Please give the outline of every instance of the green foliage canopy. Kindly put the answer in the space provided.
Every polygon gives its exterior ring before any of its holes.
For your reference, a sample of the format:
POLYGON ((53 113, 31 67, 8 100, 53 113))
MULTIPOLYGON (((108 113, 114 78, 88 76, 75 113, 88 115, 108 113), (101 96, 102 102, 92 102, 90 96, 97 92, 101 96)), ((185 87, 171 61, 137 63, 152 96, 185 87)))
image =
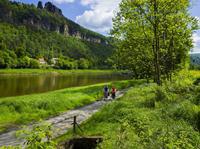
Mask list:
MULTIPOLYGON (((74 69, 79 68, 75 65, 79 59, 84 59, 90 62, 90 68, 100 68, 104 67, 106 59, 112 54, 113 47, 104 44, 92 43, 78 39, 74 37, 69 36, 65 36, 57 33, 43 30, 36 30, 22 26, 16 26, 6 23, 0 23, 0 68, 35 68, 37 64, 31 60, 31 64, 35 65, 34 67, 30 66, 26 58, 31 59, 38 59, 43 57, 51 66, 51 58, 57 58, 70 59, 69 63, 74 62, 73 66, 62 68, 63 69, 74 69)), ((66 65, 71 65, 70 63, 66 65)), ((61 68, 60 66, 56 68, 61 68)))
POLYGON ((117 39, 116 45, 119 51, 116 54, 116 62, 119 68, 129 69, 133 71, 136 77, 149 78, 153 78, 157 84, 161 84, 161 77, 165 78, 170 79, 173 72, 184 67, 185 66, 189 51, 192 47, 192 38, 191 38, 193 30, 197 29, 197 21, 195 18, 191 17, 188 11, 188 7, 191 5, 189 0, 130 0, 123 0, 120 5, 120 10, 117 14, 114 20, 114 27, 112 31, 113 36, 117 39))

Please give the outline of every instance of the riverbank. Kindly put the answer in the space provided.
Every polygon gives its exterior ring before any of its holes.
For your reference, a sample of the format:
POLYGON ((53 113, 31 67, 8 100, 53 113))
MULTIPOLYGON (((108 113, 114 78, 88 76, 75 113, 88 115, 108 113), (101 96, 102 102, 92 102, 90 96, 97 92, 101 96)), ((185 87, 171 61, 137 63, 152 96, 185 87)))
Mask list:
MULTIPOLYGON (((134 148, 183 148, 200 148, 200 133, 199 135, 200 128, 200 104, 199 100, 200 94, 200 86, 193 84, 195 78, 199 76, 199 71, 196 76, 192 76, 198 72, 181 72, 179 76, 176 76, 172 82, 164 82, 162 87, 158 87, 157 85, 153 84, 138 86, 136 86, 129 90, 125 96, 118 100, 103 107, 100 111, 95 114, 87 121, 81 125, 82 132, 78 132, 78 135, 83 136, 102 136, 103 140, 99 148, 131 149, 134 148)), ((74 137, 72 132, 68 132, 67 134, 60 137, 55 141, 59 142, 65 141, 68 139, 74 137)))
POLYGON ((98 74, 102 73, 106 74, 104 73, 123 73, 127 71, 111 70, 100 70, 96 69, 94 70, 90 69, 76 70, 69 70, 53 69, 0 69, 0 74, 7 74, 5 75, 12 74, 42 74, 49 73, 66 74, 71 74, 75 73, 77 74, 92 73, 98 73, 98 74))
POLYGON ((140 84, 144 82, 143 80, 136 81, 132 80, 127 81, 120 81, 116 82, 104 83, 93 85, 81 87, 77 87, 64 89, 46 93, 29 95, 13 97, 3 98, 0 99, 0 131, 2 132, 7 130, 7 129, 20 126, 21 124, 25 124, 42 119, 48 118, 48 117, 57 115, 68 110, 83 106, 93 102, 103 96, 102 95, 102 90, 104 85, 107 84, 111 87, 113 84, 117 89, 121 89, 126 88, 130 86, 140 84))

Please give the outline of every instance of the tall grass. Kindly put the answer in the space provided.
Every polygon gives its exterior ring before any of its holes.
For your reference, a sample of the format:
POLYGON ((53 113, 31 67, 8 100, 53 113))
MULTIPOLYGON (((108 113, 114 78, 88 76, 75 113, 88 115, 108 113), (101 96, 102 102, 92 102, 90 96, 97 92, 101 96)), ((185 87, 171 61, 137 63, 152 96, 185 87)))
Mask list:
MULTIPOLYGON (((200 148, 200 106, 199 102, 200 92, 200 86, 192 84, 197 76, 182 72, 174 78, 172 82, 164 82, 162 87, 159 87, 154 84, 136 86, 129 91, 125 96, 118 100, 105 106, 89 120, 80 126, 84 131, 79 135, 99 135, 103 136, 104 140, 99 146, 99 148, 120 149, 137 149, 146 148, 151 149, 168 148, 195 149, 200 148)), ((57 139, 58 143, 73 136, 69 131, 69 133, 57 139)))

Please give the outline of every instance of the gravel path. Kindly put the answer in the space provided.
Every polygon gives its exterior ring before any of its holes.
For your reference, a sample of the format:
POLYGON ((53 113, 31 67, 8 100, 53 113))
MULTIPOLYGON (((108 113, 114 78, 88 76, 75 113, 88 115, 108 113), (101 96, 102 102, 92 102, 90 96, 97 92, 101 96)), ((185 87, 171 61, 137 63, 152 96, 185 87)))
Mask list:
MULTIPOLYGON (((66 133, 69 128, 72 128, 73 116, 77 116, 77 123, 80 124, 84 121, 91 117, 94 113, 98 111, 102 106, 112 101, 112 100, 113 99, 109 98, 105 100, 100 100, 93 103, 77 109, 71 110, 67 112, 63 113, 58 116, 45 120, 45 121, 53 126, 53 136, 56 137, 57 137, 65 133, 66 133)), ((20 140, 15 137, 16 131, 19 131, 17 130, 13 130, 6 133, 0 135, 0 147, 3 146, 11 146, 22 145, 24 142, 24 140, 20 140)), ((116 94, 116 99, 122 97, 124 94, 129 89, 124 89, 126 90, 118 91, 116 94)), ((32 125, 28 126, 31 127, 31 126, 32 125)))

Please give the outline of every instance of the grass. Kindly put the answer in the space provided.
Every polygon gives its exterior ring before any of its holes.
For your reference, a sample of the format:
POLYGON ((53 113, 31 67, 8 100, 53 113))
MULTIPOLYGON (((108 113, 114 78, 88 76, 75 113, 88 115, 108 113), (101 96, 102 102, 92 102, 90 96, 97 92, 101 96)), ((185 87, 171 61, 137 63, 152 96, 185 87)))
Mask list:
POLYGON ((121 72, 123 71, 111 70, 92 70, 88 69, 80 70, 69 70, 53 69, 0 69, 0 74, 37 74, 52 73, 66 74, 79 73, 110 73, 117 72, 121 72))
MULTIPOLYGON (((69 88, 56 91, 38 94, 29 95, 13 97, 1 98, 0 101, 0 131, 4 131, 11 127, 18 126, 22 124, 25 124, 47 118, 48 117, 57 115, 65 111, 79 107, 93 102, 98 99, 102 97, 103 93, 102 94, 103 86, 106 84, 104 83, 100 84, 92 85, 89 86, 69 88)), ((131 80, 127 81, 121 81, 106 83, 110 86, 114 85, 118 89, 123 89, 135 84, 140 84, 144 82, 143 80, 138 81, 131 80)))
MULTIPOLYGON (((87 121, 81 125, 83 132, 79 132, 79 135, 94 136, 103 136, 104 139, 98 148, 120 149, 156 149, 163 148, 172 149, 176 148, 187 149, 195 149, 200 148, 200 99, 199 101, 200 93, 200 85, 193 85, 194 80, 199 76, 200 72, 181 72, 179 75, 175 76, 172 82, 164 82, 161 88, 154 84, 135 86, 122 98, 105 106, 87 121)), ((56 139, 57 142, 61 142, 74 136, 71 131, 66 134, 56 139)))

